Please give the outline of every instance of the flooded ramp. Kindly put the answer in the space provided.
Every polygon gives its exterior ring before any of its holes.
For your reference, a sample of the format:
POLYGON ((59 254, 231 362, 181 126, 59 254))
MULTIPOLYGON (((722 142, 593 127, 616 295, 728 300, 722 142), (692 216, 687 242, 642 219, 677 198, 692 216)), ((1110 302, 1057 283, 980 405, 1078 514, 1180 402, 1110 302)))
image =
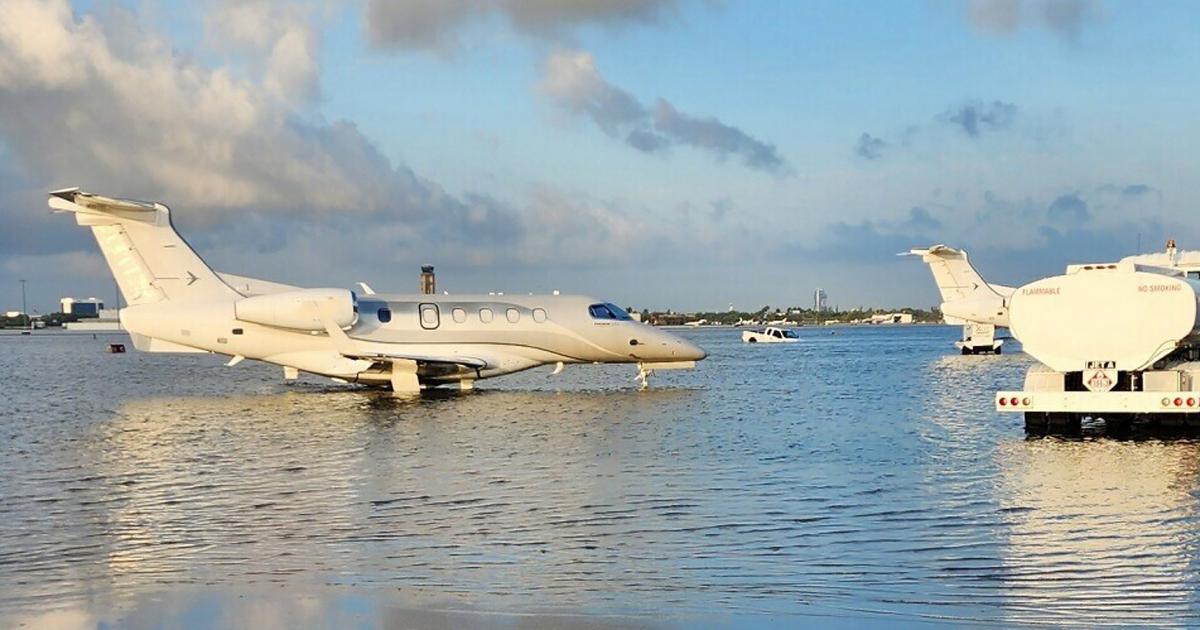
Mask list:
POLYGON ((247 626, 266 615, 287 625, 386 626, 426 619, 432 625, 662 626, 829 623, 861 625, 1195 625, 1200 444, 1189 440, 1027 439, 1020 420, 992 410, 992 393, 1029 367, 1025 356, 945 356, 958 329, 916 327, 884 329, 801 329, 802 343, 752 348, 727 329, 687 333, 712 353, 701 371, 667 374, 650 391, 636 392, 627 369, 527 373, 470 394, 444 393, 407 402, 370 392, 278 383, 273 369, 227 369, 208 356, 109 355, 92 339, 1 339, 8 390, 0 449, 0 623, 198 625, 213 618, 247 626), (38 366, 65 366, 50 380, 38 366))

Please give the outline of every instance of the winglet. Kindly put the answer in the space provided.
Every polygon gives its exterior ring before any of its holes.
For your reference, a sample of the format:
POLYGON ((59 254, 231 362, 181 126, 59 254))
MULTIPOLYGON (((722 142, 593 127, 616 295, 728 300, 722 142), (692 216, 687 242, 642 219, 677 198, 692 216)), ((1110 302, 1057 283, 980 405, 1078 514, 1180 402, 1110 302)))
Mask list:
POLYGON ((358 285, 362 290, 365 295, 376 295, 376 293, 367 283, 363 282, 357 282, 358 285))

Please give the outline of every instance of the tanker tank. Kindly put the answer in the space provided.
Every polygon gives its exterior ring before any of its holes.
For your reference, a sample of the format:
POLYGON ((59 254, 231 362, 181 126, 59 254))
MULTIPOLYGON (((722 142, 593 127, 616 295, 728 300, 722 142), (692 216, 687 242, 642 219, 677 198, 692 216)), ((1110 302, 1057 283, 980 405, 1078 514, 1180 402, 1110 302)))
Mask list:
POLYGON ((1027 353, 1041 363, 1029 369, 1022 390, 998 392, 995 400, 998 411, 1024 413, 1027 430, 1038 432, 1050 429, 1076 429, 1084 418, 1102 418, 1106 423, 1120 426, 1134 421, 1159 421, 1167 425, 1200 425, 1200 282, 1185 268, 1145 264, 1126 259, 1116 263, 1071 265, 1065 274, 1030 283, 1015 290, 1009 305, 1010 329, 1027 353))

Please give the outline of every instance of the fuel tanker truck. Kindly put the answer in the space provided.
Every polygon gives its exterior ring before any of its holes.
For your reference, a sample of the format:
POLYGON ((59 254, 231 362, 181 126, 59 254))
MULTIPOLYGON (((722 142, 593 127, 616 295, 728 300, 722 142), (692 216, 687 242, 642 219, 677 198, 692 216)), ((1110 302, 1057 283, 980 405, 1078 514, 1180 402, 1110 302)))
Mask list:
POLYGON ((1041 362, 1028 370, 1022 390, 997 392, 995 402, 998 411, 1024 413, 1027 431, 1074 427, 1085 417, 1102 418, 1108 423, 1153 420, 1169 425, 1200 425, 1200 275, 1193 264, 1179 265, 1172 242, 1166 255, 1128 258, 1116 263, 1070 265, 1064 274, 1043 279, 1015 289, 1009 304, 1010 332, 1020 341, 1025 352, 1041 362))

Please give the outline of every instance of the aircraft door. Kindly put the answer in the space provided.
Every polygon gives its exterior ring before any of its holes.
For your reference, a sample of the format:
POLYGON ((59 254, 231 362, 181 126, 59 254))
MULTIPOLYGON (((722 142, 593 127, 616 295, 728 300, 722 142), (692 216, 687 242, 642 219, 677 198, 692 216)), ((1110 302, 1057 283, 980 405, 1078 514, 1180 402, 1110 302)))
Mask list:
POLYGON ((422 328, 429 330, 438 328, 440 321, 440 314, 437 304, 423 303, 419 305, 420 321, 422 328))

